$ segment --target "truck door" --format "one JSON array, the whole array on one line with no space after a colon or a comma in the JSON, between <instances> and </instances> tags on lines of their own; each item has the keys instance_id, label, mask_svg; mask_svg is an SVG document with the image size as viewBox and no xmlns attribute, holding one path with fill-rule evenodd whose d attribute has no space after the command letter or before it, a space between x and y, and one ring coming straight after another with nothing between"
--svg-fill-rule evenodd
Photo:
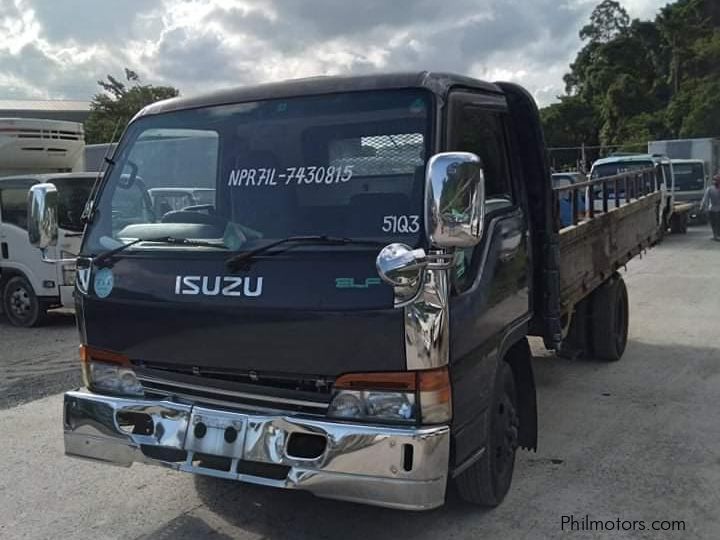
<instances>
[{"instance_id":1,"label":"truck door","mask_svg":"<svg viewBox=\"0 0 720 540\"><path fill-rule=\"evenodd\" d=\"M481 344L504 332L513 322L525 318L529 312L529 251L527 239L527 219L523 207L518 172L511 159L506 107L504 97L464 92L451 93L448 129L449 150L473 152L481 158L484 171L486 200L483 241L473 248L459 251L453 276L453 311L450 324L458 324L453 334L454 356L466 354Z\"/></svg>"},{"instance_id":2,"label":"truck door","mask_svg":"<svg viewBox=\"0 0 720 540\"><path fill-rule=\"evenodd\" d=\"M530 311L529 287L530 267L527 218L518 176L520 172L511 159L506 102L502 96L461 91L450 94L447 127L448 150L473 152L481 158L484 172L486 200L483 239L475 248L458 251L452 278L452 296L450 304L450 356L453 384L456 463L460 463L485 443L477 438L484 431L481 425L492 394L494 377L501 345L508 334L528 319Z\"/></svg>"},{"instance_id":3,"label":"truck door","mask_svg":"<svg viewBox=\"0 0 720 540\"><path fill-rule=\"evenodd\" d=\"M0 224L0 266L18 271L25 276L32 286L37 296L44 297L53 297L57 295L57 271L54 265L42 262L41 252L29 243L27 228L27 212L26 203L28 191L34 181L22 181L7 181L0 194L0 209L2 220ZM50 248L47 255L54 258L55 254L54 248Z\"/></svg>"}]
</instances>

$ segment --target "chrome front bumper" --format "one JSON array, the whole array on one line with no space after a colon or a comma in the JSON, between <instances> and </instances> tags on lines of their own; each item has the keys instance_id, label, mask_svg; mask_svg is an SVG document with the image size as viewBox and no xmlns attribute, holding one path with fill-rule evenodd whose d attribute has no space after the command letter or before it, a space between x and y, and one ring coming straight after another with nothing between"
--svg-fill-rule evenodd
<instances>
[{"instance_id":1,"label":"chrome front bumper","mask_svg":"<svg viewBox=\"0 0 720 540\"><path fill-rule=\"evenodd\" d=\"M401 428L337 422L303 417L247 413L183 404L165 400L126 399L80 390L66 393L64 400L64 441L66 455L97 460L127 467L134 462L156 464L188 472L283 488L307 490L318 496L400 509L427 510L444 504L448 468L450 432L447 426L420 428ZM300 458L289 454L288 442L292 437L308 435L325 437L324 449L318 457ZM229 464L226 471L208 467L203 460L209 456ZM131 434L127 418L143 418L142 428ZM238 436L230 444L225 437L227 426L232 426ZM201 421L207 431L200 438L194 427ZM274 472L265 475L269 467Z\"/></svg>"}]
</instances>

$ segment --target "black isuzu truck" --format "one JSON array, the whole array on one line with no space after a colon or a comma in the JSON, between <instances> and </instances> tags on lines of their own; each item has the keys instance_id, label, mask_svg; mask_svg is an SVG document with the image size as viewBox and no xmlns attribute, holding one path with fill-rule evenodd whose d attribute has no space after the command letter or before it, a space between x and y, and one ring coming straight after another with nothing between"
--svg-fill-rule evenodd
<instances>
[{"instance_id":1,"label":"black isuzu truck","mask_svg":"<svg viewBox=\"0 0 720 540\"><path fill-rule=\"evenodd\" d=\"M649 176L633 175L626 202L560 230L538 113L531 96L515 84L491 84L456 75L424 72L295 80L160 102L143 109L130 123L85 211L86 230L77 264L76 297L85 388L64 395L65 453L129 467L135 461L264 485L307 490L319 496L404 509L431 509L444 503L448 481L470 502L499 505L510 488L516 449L537 447L536 398L527 335L542 336L547 348L558 349L564 340L598 358L616 360L622 355L627 337L627 290L615 270L656 240L660 192ZM34 186L28 202L31 241L42 250L55 242L58 201L52 184Z\"/></svg>"}]
</instances>

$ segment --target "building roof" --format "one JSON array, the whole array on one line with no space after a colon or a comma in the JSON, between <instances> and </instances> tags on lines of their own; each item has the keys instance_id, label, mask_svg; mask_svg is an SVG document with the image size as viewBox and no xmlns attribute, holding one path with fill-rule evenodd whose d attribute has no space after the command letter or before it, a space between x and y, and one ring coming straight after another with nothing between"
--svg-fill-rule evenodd
<instances>
[{"instance_id":1,"label":"building roof","mask_svg":"<svg viewBox=\"0 0 720 540\"><path fill-rule=\"evenodd\" d=\"M0 110L5 111L90 111L90 101L76 100L26 100L0 99Z\"/></svg>"},{"instance_id":2,"label":"building roof","mask_svg":"<svg viewBox=\"0 0 720 540\"><path fill-rule=\"evenodd\" d=\"M195 96L173 98L152 104L143 109L138 116L188 109L269 99L282 99L294 97L371 90L379 90L409 88L424 88L444 97L452 87L480 88L489 92L502 93L501 89L496 85L460 75L422 71L416 72L403 72L350 76L323 76L289 80L250 86L243 86Z\"/></svg>"}]
</instances>

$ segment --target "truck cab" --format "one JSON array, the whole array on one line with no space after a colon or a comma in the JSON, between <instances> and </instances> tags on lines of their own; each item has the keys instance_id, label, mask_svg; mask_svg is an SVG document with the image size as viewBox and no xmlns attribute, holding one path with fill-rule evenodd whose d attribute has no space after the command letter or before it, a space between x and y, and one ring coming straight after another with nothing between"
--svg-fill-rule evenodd
<instances>
[{"instance_id":1,"label":"truck cab","mask_svg":"<svg viewBox=\"0 0 720 540\"><path fill-rule=\"evenodd\" d=\"M74 307L75 258L80 251L81 236L84 226L81 216L96 178L96 174L80 173L30 174L12 177L0 178L0 295L2 310L11 324L18 326L33 326L42 322L48 309L59 307ZM57 187L58 236L56 245L49 247L44 254L32 246L29 240L26 208L28 195L33 185L51 183ZM49 258L52 262L45 262Z\"/></svg>"},{"instance_id":2,"label":"truck cab","mask_svg":"<svg viewBox=\"0 0 720 540\"><path fill-rule=\"evenodd\" d=\"M671 161L675 183L674 198L679 202L690 203L692 206L689 217L692 223L702 222L704 218L700 209L700 204L704 195L706 187L709 185L709 175L705 167L705 162L700 159L672 159Z\"/></svg>"}]
</instances>

